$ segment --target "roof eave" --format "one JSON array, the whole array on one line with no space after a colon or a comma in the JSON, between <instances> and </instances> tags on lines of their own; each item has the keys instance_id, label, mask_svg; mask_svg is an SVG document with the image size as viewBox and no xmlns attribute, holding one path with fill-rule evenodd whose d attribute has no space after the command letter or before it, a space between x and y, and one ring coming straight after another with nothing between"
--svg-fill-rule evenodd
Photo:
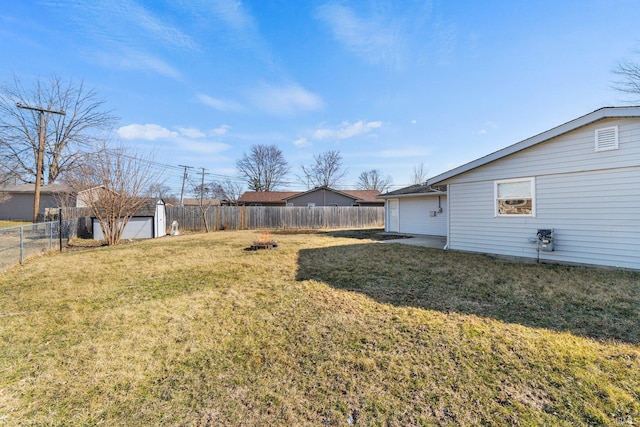
<instances>
[{"instance_id":1,"label":"roof eave","mask_svg":"<svg viewBox=\"0 0 640 427\"><path fill-rule=\"evenodd\" d=\"M410 193L405 194L387 195L380 195L375 198L381 199L385 199L408 198L425 197L432 196L445 196L448 194L444 191L432 191L434 192Z\"/></svg>"}]
</instances>

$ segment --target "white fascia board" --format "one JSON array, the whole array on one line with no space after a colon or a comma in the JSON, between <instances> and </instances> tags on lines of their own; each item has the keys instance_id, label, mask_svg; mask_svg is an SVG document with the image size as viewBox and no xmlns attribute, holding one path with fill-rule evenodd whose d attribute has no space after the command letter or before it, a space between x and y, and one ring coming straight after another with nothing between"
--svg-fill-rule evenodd
<instances>
[{"instance_id":1,"label":"white fascia board","mask_svg":"<svg viewBox=\"0 0 640 427\"><path fill-rule=\"evenodd\" d=\"M376 199L405 199L419 197L427 197L442 196L446 196L447 194L446 192L442 191L437 191L439 192L429 193L418 193L404 194L400 194L393 196L377 196Z\"/></svg>"},{"instance_id":2,"label":"white fascia board","mask_svg":"<svg viewBox=\"0 0 640 427\"><path fill-rule=\"evenodd\" d=\"M389 199L412 198L423 197L442 196L446 196L447 194L448 193L444 192L436 191L438 192L420 193L414 193L399 195L382 195L376 196L376 198L381 199Z\"/></svg>"}]
</instances>

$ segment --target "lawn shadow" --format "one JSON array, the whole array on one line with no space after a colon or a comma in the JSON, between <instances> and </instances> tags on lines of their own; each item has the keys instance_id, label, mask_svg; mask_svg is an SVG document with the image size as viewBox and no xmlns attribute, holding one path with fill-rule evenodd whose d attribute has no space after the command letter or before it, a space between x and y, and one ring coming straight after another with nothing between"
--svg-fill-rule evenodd
<instances>
[{"instance_id":1,"label":"lawn shadow","mask_svg":"<svg viewBox=\"0 0 640 427\"><path fill-rule=\"evenodd\" d=\"M640 273L627 271L552 265L540 265L500 260L488 256L395 244L367 243L301 250L299 254L297 280L317 280L336 288L362 293L383 303L480 316L531 327L570 332L574 334L600 340L615 340L636 344L640 342Z\"/></svg>"},{"instance_id":2,"label":"lawn shadow","mask_svg":"<svg viewBox=\"0 0 640 427\"><path fill-rule=\"evenodd\" d=\"M334 230L314 229L302 230L296 229L286 230L278 230L272 231L272 234L279 235L296 234L294 235L307 234L321 235L338 238L349 238L359 240L365 240L382 241L395 239L408 238L413 237L409 235L394 233L386 233L383 228L364 228L362 229L346 229Z\"/></svg>"}]
</instances>

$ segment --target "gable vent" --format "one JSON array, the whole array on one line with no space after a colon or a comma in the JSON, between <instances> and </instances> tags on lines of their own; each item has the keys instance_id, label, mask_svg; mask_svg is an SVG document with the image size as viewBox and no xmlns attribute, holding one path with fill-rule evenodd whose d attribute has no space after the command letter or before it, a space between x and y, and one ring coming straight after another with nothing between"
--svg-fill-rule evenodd
<instances>
[{"instance_id":1,"label":"gable vent","mask_svg":"<svg viewBox=\"0 0 640 427\"><path fill-rule=\"evenodd\" d=\"M602 151L618 149L618 126L603 128L595 130L595 151Z\"/></svg>"}]
</instances>

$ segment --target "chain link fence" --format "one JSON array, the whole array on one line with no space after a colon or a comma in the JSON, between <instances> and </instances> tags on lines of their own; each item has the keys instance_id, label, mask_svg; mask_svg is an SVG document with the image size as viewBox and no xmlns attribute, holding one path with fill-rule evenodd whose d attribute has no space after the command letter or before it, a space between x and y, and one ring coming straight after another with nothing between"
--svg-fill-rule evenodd
<instances>
[{"instance_id":1,"label":"chain link fence","mask_svg":"<svg viewBox=\"0 0 640 427\"><path fill-rule=\"evenodd\" d=\"M61 251L68 243L69 239L77 237L79 218L66 220L60 221L61 220L4 228L0 228L0 272L18 263L22 264L29 258L46 253L53 250Z\"/></svg>"}]
</instances>

